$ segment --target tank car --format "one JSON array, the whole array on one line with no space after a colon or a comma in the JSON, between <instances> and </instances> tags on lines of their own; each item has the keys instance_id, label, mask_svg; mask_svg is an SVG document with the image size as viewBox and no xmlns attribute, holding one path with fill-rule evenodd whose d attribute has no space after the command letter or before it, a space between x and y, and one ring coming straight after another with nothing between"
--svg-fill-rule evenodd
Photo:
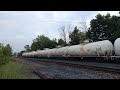
<instances>
[{"instance_id":1,"label":"tank car","mask_svg":"<svg viewBox=\"0 0 120 90\"><path fill-rule=\"evenodd\" d=\"M113 47L112 43L108 40L103 40L105 41L101 41L85 44L86 45L81 44L79 45L75 45L71 46L66 49L68 57L94 57L107 56L111 56L112 55Z\"/></svg>"},{"instance_id":2,"label":"tank car","mask_svg":"<svg viewBox=\"0 0 120 90\"><path fill-rule=\"evenodd\" d=\"M112 54L113 48L113 44L108 40L102 40L104 41L100 41L91 43L84 45L83 44L80 48L81 54L83 56L111 56Z\"/></svg>"},{"instance_id":3,"label":"tank car","mask_svg":"<svg viewBox=\"0 0 120 90\"><path fill-rule=\"evenodd\" d=\"M41 57L41 51L43 50L37 50L34 56L35 57Z\"/></svg>"},{"instance_id":4,"label":"tank car","mask_svg":"<svg viewBox=\"0 0 120 90\"><path fill-rule=\"evenodd\" d=\"M120 56L120 38L117 38L114 43L114 47L115 55Z\"/></svg>"},{"instance_id":5,"label":"tank car","mask_svg":"<svg viewBox=\"0 0 120 90\"><path fill-rule=\"evenodd\" d=\"M68 47L68 57L74 57L81 56L81 52L80 49L81 45L75 45Z\"/></svg>"},{"instance_id":6,"label":"tank car","mask_svg":"<svg viewBox=\"0 0 120 90\"><path fill-rule=\"evenodd\" d=\"M23 56L30 57L37 57L46 58L46 57L48 58L53 57L57 57L55 58L60 57L97 57L106 56L104 57L109 56L113 55L112 54L113 48L113 44L108 40L104 40L102 41L95 42L89 43L84 45L84 44L75 45L63 47L51 49L40 50L38 51L26 53L23 54ZM116 50L116 54L119 55L120 55L120 52L117 51L120 49L119 47L120 39L117 39L115 42L115 48L117 48Z\"/></svg>"},{"instance_id":7,"label":"tank car","mask_svg":"<svg viewBox=\"0 0 120 90\"><path fill-rule=\"evenodd\" d=\"M68 47L70 46L65 46L67 47L62 47L57 49L55 53L55 56L58 57L66 57L68 52Z\"/></svg>"},{"instance_id":8,"label":"tank car","mask_svg":"<svg viewBox=\"0 0 120 90\"><path fill-rule=\"evenodd\" d=\"M56 57L56 52L57 48L53 48L55 49L50 49L48 52L48 56L47 54L48 58L50 58Z\"/></svg>"}]
</instances>

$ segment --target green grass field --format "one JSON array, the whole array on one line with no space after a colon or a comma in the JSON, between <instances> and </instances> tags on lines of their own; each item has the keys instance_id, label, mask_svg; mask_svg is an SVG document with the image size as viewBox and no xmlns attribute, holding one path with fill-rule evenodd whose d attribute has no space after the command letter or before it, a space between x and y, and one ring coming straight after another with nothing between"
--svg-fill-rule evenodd
<instances>
[{"instance_id":1,"label":"green grass field","mask_svg":"<svg viewBox=\"0 0 120 90\"><path fill-rule=\"evenodd\" d=\"M14 62L10 62L1 66L0 67L0 79L26 79L25 72L25 66L21 64L18 64Z\"/></svg>"}]
</instances>

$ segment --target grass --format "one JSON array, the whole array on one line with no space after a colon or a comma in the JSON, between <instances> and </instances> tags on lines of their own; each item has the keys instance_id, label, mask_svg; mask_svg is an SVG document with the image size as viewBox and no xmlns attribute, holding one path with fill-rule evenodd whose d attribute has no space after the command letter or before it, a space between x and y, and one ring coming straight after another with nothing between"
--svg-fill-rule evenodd
<instances>
[{"instance_id":1,"label":"grass","mask_svg":"<svg viewBox=\"0 0 120 90\"><path fill-rule=\"evenodd\" d=\"M8 63L7 63L3 65L0 66L0 79L26 79L25 72L25 66L22 64L18 64L14 62L10 62Z\"/></svg>"}]
</instances>

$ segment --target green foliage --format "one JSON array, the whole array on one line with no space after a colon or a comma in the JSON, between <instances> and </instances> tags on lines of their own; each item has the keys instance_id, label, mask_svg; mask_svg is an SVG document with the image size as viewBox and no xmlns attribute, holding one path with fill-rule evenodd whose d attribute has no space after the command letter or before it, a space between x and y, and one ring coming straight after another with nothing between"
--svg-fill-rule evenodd
<instances>
[{"instance_id":1,"label":"green foliage","mask_svg":"<svg viewBox=\"0 0 120 90\"><path fill-rule=\"evenodd\" d=\"M120 17L118 16L110 16L109 12L108 14L104 16L105 15L98 14L96 17L96 19L92 19L90 23L90 27L86 35L87 35L87 38L92 39L94 41L98 41L107 39L111 41L112 42L114 42L116 38L120 37Z\"/></svg>"},{"instance_id":2,"label":"green foliage","mask_svg":"<svg viewBox=\"0 0 120 90\"><path fill-rule=\"evenodd\" d=\"M31 50L33 51L40 50L38 49L43 50L45 48L55 48L57 46L57 42L56 39L51 40L47 37L43 35L38 36L35 40L34 38L33 42L31 46Z\"/></svg>"},{"instance_id":3,"label":"green foliage","mask_svg":"<svg viewBox=\"0 0 120 90\"><path fill-rule=\"evenodd\" d=\"M56 38L52 40L51 39L49 46L50 44L49 48L55 48L57 45L57 39Z\"/></svg>"},{"instance_id":4,"label":"green foliage","mask_svg":"<svg viewBox=\"0 0 120 90\"><path fill-rule=\"evenodd\" d=\"M58 39L58 45L63 46L67 45L66 44L63 39Z\"/></svg>"},{"instance_id":5,"label":"green foliage","mask_svg":"<svg viewBox=\"0 0 120 90\"><path fill-rule=\"evenodd\" d=\"M76 45L83 41L84 39L85 41L85 34L78 29L77 26L75 27L73 32L69 34L70 42L71 45Z\"/></svg>"},{"instance_id":6,"label":"green foliage","mask_svg":"<svg viewBox=\"0 0 120 90\"><path fill-rule=\"evenodd\" d=\"M5 56L12 56L12 49L8 43L7 45L2 48L3 50L4 57Z\"/></svg>"}]
</instances>

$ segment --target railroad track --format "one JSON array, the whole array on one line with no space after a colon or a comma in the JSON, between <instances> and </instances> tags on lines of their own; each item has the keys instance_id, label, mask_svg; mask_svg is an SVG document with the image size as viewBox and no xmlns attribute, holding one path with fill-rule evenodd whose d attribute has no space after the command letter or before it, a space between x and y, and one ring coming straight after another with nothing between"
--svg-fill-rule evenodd
<instances>
[{"instance_id":1,"label":"railroad track","mask_svg":"<svg viewBox=\"0 0 120 90\"><path fill-rule=\"evenodd\" d=\"M33 71L33 73L40 77L42 79L51 79L49 78L37 71Z\"/></svg>"},{"instance_id":2,"label":"railroad track","mask_svg":"<svg viewBox=\"0 0 120 90\"><path fill-rule=\"evenodd\" d=\"M107 68L103 67L93 66L88 65L84 65L72 63L70 63L66 61L64 62L59 60L59 61L52 60L42 59L28 58L24 58L26 59L34 61L32 62L39 61L46 62L59 64L62 65L64 65L72 67L82 68L95 70L99 71L103 71L109 73L111 73L120 74L120 69Z\"/></svg>"},{"instance_id":3,"label":"railroad track","mask_svg":"<svg viewBox=\"0 0 120 90\"><path fill-rule=\"evenodd\" d=\"M94 66L84 65L74 64L64 63L65 65L72 66L80 68L90 69L99 71L103 71L109 73L111 73L120 74L120 69L115 69L102 67L98 67Z\"/></svg>"},{"instance_id":4,"label":"railroad track","mask_svg":"<svg viewBox=\"0 0 120 90\"><path fill-rule=\"evenodd\" d=\"M63 62L59 62L49 61L43 61L46 62L50 62L54 63L68 66L73 67L82 68L95 70L99 71L103 71L109 73L111 73L120 74L120 69L115 69L102 67L92 66L86 65L76 64Z\"/></svg>"}]
</instances>

